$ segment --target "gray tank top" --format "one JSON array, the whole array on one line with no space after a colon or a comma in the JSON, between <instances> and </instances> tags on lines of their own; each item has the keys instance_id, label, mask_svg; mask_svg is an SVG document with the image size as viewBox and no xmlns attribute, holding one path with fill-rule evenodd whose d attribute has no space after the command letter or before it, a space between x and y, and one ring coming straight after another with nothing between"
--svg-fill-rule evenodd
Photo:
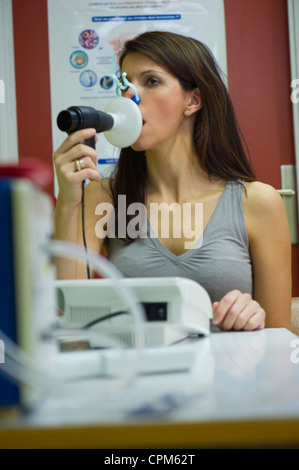
<instances>
[{"instance_id":1,"label":"gray tank top","mask_svg":"<svg viewBox=\"0 0 299 470\"><path fill-rule=\"evenodd\" d=\"M157 237L152 236L152 230L148 220L147 238L138 238L129 245L125 245L122 240L115 238L109 239L109 247L108 258L120 271L126 277L159 277L172 276L189 278L197 282L206 289L210 296L212 302L219 300L228 292L235 289L252 294L252 267L247 233L244 220L242 199L243 187L239 182L228 181L219 201L203 233L201 243L181 255L177 256L165 248Z\"/></svg>"}]
</instances>

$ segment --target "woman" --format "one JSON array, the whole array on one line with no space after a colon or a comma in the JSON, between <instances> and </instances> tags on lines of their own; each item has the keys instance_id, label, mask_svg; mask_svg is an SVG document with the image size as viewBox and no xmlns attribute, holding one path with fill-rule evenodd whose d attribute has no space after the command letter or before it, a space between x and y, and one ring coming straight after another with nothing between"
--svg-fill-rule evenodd
<instances>
[{"instance_id":1,"label":"woman","mask_svg":"<svg viewBox=\"0 0 299 470\"><path fill-rule=\"evenodd\" d=\"M137 88L141 101L139 106L143 119L143 127L139 138L130 148L122 149L115 175L112 179L100 179L96 166L96 151L79 142L94 135L95 130L87 129L71 134L54 154L59 190L55 219L57 238L82 244L80 209L83 181L88 178L92 181L86 188L86 237L88 248L101 253L106 233L103 223L99 228L99 204L113 204L116 216L116 236L108 239L108 258L127 276L184 276L194 279L206 288L213 302L213 322L222 330L253 330L268 327L290 327L291 278L289 229L282 199L274 188L256 181L243 148L229 95L214 59L207 47L197 40L167 32L147 32L127 42L120 58L121 71L126 72L128 80ZM117 232L118 221L125 211L127 228L133 221L127 210L134 203L144 204L148 214L147 232L135 239L134 234ZM87 277L82 267L70 262L59 263L59 277ZM152 217L151 208L165 206L171 227L167 234L163 233L161 220ZM185 230L187 224L190 228L196 226L196 234L191 241ZM129 88L123 92L123 97L132 98L134 90ZM125 196L125 208L120 209L120 195ZM197 209L203 206L203 217L199 220ZM75 161L80 160L82 169L77 171Z\"/></svg>"}]
</instances>

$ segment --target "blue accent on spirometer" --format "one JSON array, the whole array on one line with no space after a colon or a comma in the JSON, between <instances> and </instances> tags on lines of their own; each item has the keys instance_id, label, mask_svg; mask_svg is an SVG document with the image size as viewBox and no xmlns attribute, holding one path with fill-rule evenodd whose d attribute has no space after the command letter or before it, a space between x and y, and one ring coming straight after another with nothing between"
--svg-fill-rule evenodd
<instances>
[{"instance_id":1,"label":"blue accent on spirometer","mask_svg":"<svg viewBox=\"0 0 299 470\"><path fill-rule=\"evenodd\" d=\"M99 158L97 162L99 163L97 164L114 164L119 160L116 158L110 157L112 158Z\"/></svg>"}]
</instances>

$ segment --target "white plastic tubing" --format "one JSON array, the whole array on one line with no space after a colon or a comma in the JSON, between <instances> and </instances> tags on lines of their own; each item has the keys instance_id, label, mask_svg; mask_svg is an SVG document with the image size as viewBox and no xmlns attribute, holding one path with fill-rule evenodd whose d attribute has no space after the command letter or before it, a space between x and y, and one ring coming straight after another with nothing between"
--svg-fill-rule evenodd
<instances>
[{"instance_id":1,"label":"white plastic tubing","mask_svg":"<svg viewBox=\"0 0 299 470\"><path fill-rule=\"evenodd\" d=\"M105 388L105 392L106 398L119 394L135 378L139 371L142 358L142 350L145 344L144 327L145 316L134 291L130 288L122 283L123 276L107 259L93 252L87 252L82 248L78 246L67 242L55 241L51 241L41 248L51 257L60 257L84 260L92 264L95 270L102 276L113 280L116 293L123 299L134 319L135 331L135 355L130 354L130 359L121 376L113 380L108 380L109 386ZM1 365L1 370L17 382L33 387L38 390L48 394L58 394L69 393L74 384L73 380L69 383L62 380L54 375L54 376L41 369L41 363L27 354L7 337L4 333L0 331L0 336L3 340L5 344L5 364ZM102 336L100 332L84 329L84 330L72 328L68 329L54 329L48 333L53 340L59 336L76 335L84 334L84 336ZM120 356L124 351L124 346L113 340L106 338L102 338L109 345L119 349ZM79 391L77 386L76 390Z\"/></svg>"}]
</instances>

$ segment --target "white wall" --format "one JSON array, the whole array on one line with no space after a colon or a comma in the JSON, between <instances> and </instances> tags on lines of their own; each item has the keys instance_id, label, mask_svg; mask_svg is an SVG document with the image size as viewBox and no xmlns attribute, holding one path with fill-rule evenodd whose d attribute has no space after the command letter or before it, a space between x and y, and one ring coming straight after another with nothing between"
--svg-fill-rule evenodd
<instances>
[{"instance_id":1,"label":"white wall","mask_svg":"<svg viewBox=\"0 0 299 470\"><path fill-rule=\"evenodd\" d=\"M14 54L13 28L12 15L12 9L11 0L1 0L0 3L0 88L0 163L7 162L16 162L18 159L18 146L17 127L16 104L15 79Z\"/></svg>"}]
</instances>

